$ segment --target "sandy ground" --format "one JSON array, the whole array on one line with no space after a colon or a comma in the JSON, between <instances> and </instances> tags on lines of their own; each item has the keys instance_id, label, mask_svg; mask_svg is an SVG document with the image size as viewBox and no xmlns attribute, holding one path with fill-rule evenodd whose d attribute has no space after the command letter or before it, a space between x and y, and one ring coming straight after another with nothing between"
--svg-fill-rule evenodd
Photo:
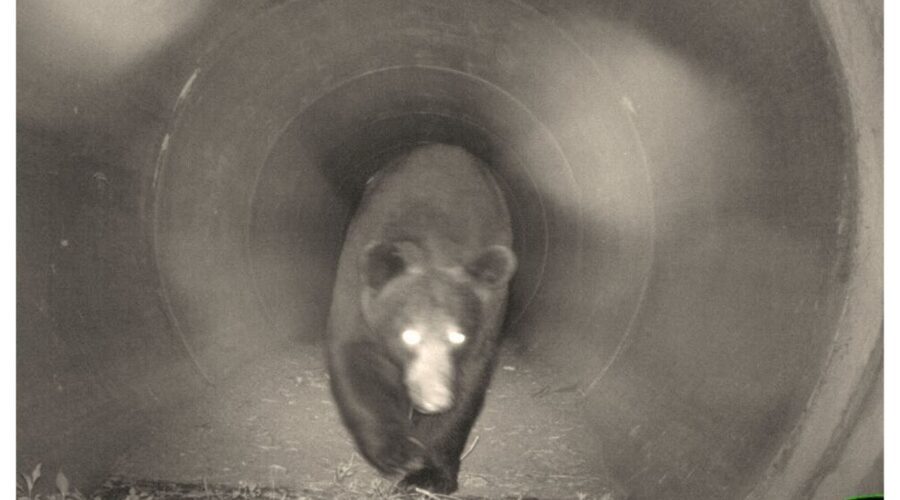
<instances>
[{"instance_id":1,"label":"sandy ground","mask_svg":"<svg viewBox=\"0 0 900 500\"><path fill-rule=\"evenodd\" d=\"M318 349L299 345L294 348L270 353L267 357L237 370L234 376L201 394L189 405L159 416L147 434L119 459L112 473L116 476L197 484L257 485L318 493L314 496L351 498L383 495L391 486L360 458L340 422L329 391L326 371ZM502 355L484 409L470 436L471 451L462 464L458 496L621 499L625 496L615 490L604 471L601 448L581 420L577 392L553 389L565 386L549 370L534 363L526 365L510 354Z\"/></svg>"}]
</instances>

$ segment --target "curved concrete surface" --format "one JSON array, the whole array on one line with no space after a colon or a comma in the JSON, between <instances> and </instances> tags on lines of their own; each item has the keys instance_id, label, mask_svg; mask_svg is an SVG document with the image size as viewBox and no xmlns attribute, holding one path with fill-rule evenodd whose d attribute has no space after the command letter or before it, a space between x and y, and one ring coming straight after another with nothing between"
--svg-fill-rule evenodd
<instances>
[{"instance_id":1,"label":"curved concrete surface","mask_svg":"<svg viewBox=\"0 0 900 500\"><path fill-rule=\"evenodd\" d=\"M18 213L18 464L63 464L88 485L107 474L111 461L159 410L176 406L205 384L224 382L235 367L292 341L318 348L343 229L366 178L394 153L418 143L438 141L463 145L493 165L510 200L521 271L513 283L508 338L523 362L547 362L577 386L592 433L603 442L605 468L636 498L812 497L880 484L880 412L882 252L881 6L875 2L707 2L377 1L329 1L203 5L180 11L163 2L150 4L147 15L179 17L170 32L149 29L101 65L82 64L91 54L45 60L41 58L88 35L37 29L49 15L41 2L19 8Z\"/></svg>"}]
</instances>

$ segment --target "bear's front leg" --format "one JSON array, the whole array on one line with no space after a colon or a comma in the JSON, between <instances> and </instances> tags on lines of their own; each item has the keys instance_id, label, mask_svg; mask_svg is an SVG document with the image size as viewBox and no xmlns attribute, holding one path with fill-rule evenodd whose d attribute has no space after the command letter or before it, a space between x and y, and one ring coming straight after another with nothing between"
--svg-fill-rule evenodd
<instances>
[{"instance_id":1,"label":"bear's front leg","mask_svg":"<svg viewBox=\"0 0 900 500\"><path fill-rule=\"evenodd\" d=\"M411 436L411 423L409 419L410 404L403 385L401 370L389 360L378 345L370 342L357 342L344 345L330 356L330 377L332 389L342 418L364 458L383 474L390 476L406 474L420 470L425 463L425 450L420 442Z\"/></svg>"},{"instance_id":2,"label":"bear's front leg","mask_svg":"<svg viewBox=\"0 0 900 500\"><path fill-rule=\"evenodd\" d=\"M415 414L413 434L423 443L428 452L428 459L424 467L407 475L399 485L407 489L418 487L434 493L447 494L455 492L458 488L458 475L461 463L461 456L473 425L483 406L486 390L492 374L494 355L491 351L483 357L486 361L468 360L460 366L459 374L460 378L455 405L447 412L431 415Z\"/></svg>"},{"instance_id":3,"label":"bear's front leg","mask_svg":"<svg viewBox=\"0 0 900 500\"><path fill-rule=\"evenodd\" d=\"M399 485L404 489L421 488L433 493L448 494L455 492L458 488L458 475L461 463L460 455L465 444L474 419L471 406L462 404L445 413L433 415L414 415L415 426L414 435L418 436L428 450L427 462L421 469L406 475Z\"/></svg>"}]
</instances>

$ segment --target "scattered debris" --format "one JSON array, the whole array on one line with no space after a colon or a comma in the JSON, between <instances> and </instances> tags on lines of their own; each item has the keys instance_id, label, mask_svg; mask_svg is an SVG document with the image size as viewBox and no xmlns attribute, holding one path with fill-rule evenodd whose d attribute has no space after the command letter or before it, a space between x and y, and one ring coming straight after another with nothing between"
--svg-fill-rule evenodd
<instances>
[{"instance_id":1,"label":"scattered debris","mask_svg":"<svg viewBox=\"0 0 900 500\"><path fill-rule=\"evenodd\" d=\"M579 383L575 383L553 387L548 386L544 386L539 389L531 394L531 397L536 398L544 397L545 396L556 393L561 393L574 392L579 391Z\"/></svg>"},{"instance_id":2,"label":"scattered debris","mask_svg":"<svg viewBox=\"0 0 900 500\"><path fill-rule=\"evenodd\" d=\"M581 438L585 433L577 405L567 404L574 386L561 385L573 380L557 380L554 373L534 364L520 365L515 357L498 364L506 375L496 378L477 426L461 455L460 492L451 496L398 489L397 483L382 478L354 452L354 445L343 428L328 391L328 380L320 359L303 350L276 353L247 368L233 385L205 394L191 411L176 410L165 420L112 471L119 478L167 478L171 481L120 480L118 491L99 491L99 500L125 500L132 486L140 500L307 500L372 498L383 500L408 500L506 498L576 498L576 492L584 492L590 500L621 500L622 495L603 498L612 482L585 451L594 452L594 443ZM533 400L533 392L546 384L541 394L571 392L567 395ZM480 443L482 433L488 441Z\"/></svg>"},{"instance_id":3,"label":"scattered debris","mask_svg":"<svg viewBox=\"0 0 900 500\"><path fill-rule=\"evenodd\" d=\"M480 438L480 435L476 435L473 441L461 456L459 461L463 461L473 450L477 444Z\"/></svg>"}]
</instances>

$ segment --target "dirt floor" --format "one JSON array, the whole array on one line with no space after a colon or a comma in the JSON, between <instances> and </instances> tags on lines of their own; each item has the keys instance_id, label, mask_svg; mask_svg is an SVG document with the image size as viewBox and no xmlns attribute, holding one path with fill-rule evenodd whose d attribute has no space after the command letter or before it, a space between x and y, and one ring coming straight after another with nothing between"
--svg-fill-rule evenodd
<instances>
[{"instance_id":1,"label":"dirt floor","mask_svg":"<svg viewBox=\"0 0 900 500\"><path fill-rule=\"evenodd\" d=\"M290 497L329 498L388 497L392 483L379 477L356 452L340 421L329 391L326 370L318 348L301 346L273 353L255 363L238 369L236 375L199 395L192 405L160 416L147 434L119 459L113 473L126 481L155 480L194 485L227 485L247 491L270 491L264 496L283 498L272 491L292 491ZM624 498L604 473L601 447L580 417L578 393L553 377L553 372L534 363L526 365L510 354L502 355L484 409L471 434L469 445L472 449L463 462L456 496L566 498L613 500Z\"/></svg>"}]
</instances>

